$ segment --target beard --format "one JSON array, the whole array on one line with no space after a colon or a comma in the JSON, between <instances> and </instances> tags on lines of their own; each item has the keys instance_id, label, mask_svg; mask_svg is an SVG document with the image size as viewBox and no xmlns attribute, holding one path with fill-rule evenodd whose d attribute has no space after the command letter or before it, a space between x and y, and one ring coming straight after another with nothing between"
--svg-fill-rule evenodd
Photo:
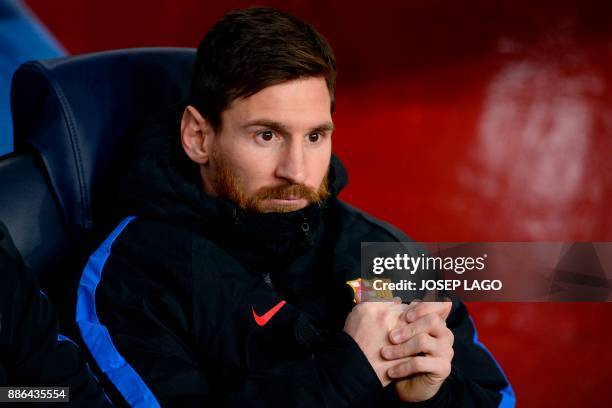
<instances>
[{"instance_id":1,"label":"beard","mask_svg":"<svg viewBox=\"0 0 612 408\"><path fill-rule=\"evenodd\" d=\"M249 198L240 183L240 178L237 176L224 156L216 151L211 154L211 163L216 169L212 180L213 188L219 197L228 199L236 204L242 209L253 212L261 213L268 212L290 212L298 210L303 207L299 205L272 205L265 203L271 199L305 199L308 204L317 204L329 197L328 180L328 171L317 190L303 184L290 184L274 186L266 186L259 189Z\"/></svg>"}]
</instances>

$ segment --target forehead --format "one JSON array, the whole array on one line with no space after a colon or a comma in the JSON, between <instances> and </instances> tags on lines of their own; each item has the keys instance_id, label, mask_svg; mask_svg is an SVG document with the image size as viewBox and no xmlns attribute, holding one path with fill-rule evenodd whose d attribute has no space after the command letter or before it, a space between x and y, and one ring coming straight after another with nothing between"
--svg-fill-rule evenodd
<instances>
[{"instance_id":1,"label":"forehead","mask_svg":"<svg viewBox=\"0 0 612 408\"><path fill-rule=\"evenodd\" d=\"M331 121L330 100L329 90L323 77L312 77L293 80L267 87L249 97L236 99L223 113L224 122L228 120L241 123L258 119L267 119L286 123L294 127L311 126L312 122Z\"/></svg>"}]
</instances>

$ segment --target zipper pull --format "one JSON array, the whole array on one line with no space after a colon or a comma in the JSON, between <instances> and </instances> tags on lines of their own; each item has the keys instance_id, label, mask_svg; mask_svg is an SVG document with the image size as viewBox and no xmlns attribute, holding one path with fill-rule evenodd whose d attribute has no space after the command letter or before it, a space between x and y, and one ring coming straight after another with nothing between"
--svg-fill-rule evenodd
<instances>
[{"instance_id":1,"label":"zipper pull","mask_svg":"<svg viewBox=\"0 0 612 408\"><path fill-rule=\"evenodd\" d=\"M243 216L243 215L242 211L236 208L234 208L233 213L233 217L234 225L238 226L242 222Z\"/></svg>"},{"instance_id":2,"label":"zipper pull","mask_svg":"<svg viewBox=\"0 0 612 408\"><path fill-rule=\"evenodd\" d=\"M308 246L312 246L314 242L310 230L310 226L306 218L305 218L301 226L301 228L304 234L304 236L308 245Z\"/></svg>"}]
</instances>

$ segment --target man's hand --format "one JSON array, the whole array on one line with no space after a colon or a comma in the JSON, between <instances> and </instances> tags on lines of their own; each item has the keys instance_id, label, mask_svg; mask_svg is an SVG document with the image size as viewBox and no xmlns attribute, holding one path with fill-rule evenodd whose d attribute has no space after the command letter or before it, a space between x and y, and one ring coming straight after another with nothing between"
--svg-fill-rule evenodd
<instances>
[{"instance_id":1,"label":"man's hand","mask_svg":"<svg viewBox=\"0 0 612 408\"><path fill-rule=\"evenodd\" d=\"M453 349L454 335L447 327L445 321L449 314L452 306L452 302L419 302L410 304L408 309L402 316L404 321L399 322L398 327L389 333L389 340L393 344L382 348L381 354L385 360L392 361L401 360L387 371L389 378L398 380L395 384L396 391L403 401L415 402L427 400L435 395L451 371L451 362L454 353Z\"/></svg>"},{"instance_id":2,"label":"man's hand","mask_svg":"<svg viewBox=\"0 0 612 408\"><path fill-rule=\"evenodd\" d=\"M366 302L356 305L352 310L345 322L344 331L350 335L356 342L364 353L377 375L383 386L390 384L391 380L386 373L392 366L397 365L398 361L387 361L381 355L381 348L391 345L388 335L391 330L399 326L406 325L405 318L405 313L410 306L399 303L381 302Z\"/></svg>"}]
</instances>

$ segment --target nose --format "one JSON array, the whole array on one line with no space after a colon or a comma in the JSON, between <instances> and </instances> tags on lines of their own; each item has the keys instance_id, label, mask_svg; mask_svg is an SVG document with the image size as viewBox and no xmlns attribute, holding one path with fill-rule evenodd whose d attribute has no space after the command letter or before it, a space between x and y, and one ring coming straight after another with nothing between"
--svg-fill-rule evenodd
<instances>
[{"instance_id":1,"label":"nose","mask_svg":"<svg viewBox=\"0 0 612 408\"><path fill-rule=\"evenodd\" d=\"M280 153L281 156L276 169L276 176L285 180L292 184L304 184L306 177L306 171L304 149L301 143L294 140L285 145L285 146Z\"/></svg>"}]
</instances>

